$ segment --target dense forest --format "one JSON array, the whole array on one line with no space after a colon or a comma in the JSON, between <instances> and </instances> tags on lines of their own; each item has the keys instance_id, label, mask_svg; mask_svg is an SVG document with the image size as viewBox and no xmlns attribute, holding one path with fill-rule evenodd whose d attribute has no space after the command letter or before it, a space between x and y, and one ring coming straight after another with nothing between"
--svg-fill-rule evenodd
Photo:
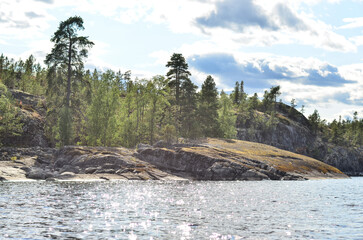
<instances>
[{"instance_id":1,"label":"dense forest","mask_svg":"<svg viewBox=\"0 0 363 240\"><path fill-rule=\"evenodd\" d=\"M23 103L14 101L10 90L16 89L43 97L46 108L46 135L52 146L74 145L135 147L138 143L152 144L161 139L169 142L173 142L204 137L236 138L236 121L248 121L252 119L263 124L268 131L279 121L276 112L277 99L281 93L279 85L272 87L260 97L256 94L248 95L244 90L244 81L236 82L234 90L229 94L223 91L219 93L212 75L206 78L200 89L191 81L191 74L188 70L188 65L182 54L174 53L166 64L167 72L166 76L158 75L148 79L133 79L130 71L123 72L91 70L84 68L84 62L89 50L95 44L86 37L77 34L84 29L82 17L71 17L65 21L62 21L51 39L54 45L52 51L46 56L45 65L39 64L33 56L28 57L25 61L10 59L2 54L0 58L0 145L2 139L12 135L21 134L22 129L18 108ZM340 118L329 123L325 120L321 119L317 110L307 118L311 131L325 140L339 145L352 146L363 145L363 119L355 112L351 120ZM289 108L291 116L303 114L303 109L296 111L296 102L292 98ZM259 113L267 114L271 117L266 120Z\"/></svg>"}]
</instances>

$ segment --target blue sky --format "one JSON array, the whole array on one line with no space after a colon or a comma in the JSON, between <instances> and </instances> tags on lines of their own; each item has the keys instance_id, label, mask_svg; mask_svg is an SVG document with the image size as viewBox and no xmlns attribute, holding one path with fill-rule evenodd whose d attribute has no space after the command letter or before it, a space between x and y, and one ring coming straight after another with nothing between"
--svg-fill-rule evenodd
<instances>
[{"instance_id":1,"label":"blue sky","mask_svg":"<svg viewBox=\"0 0 363 240\"><path fill-rule=\"evenodd\" d=\"M164 66L174 52L182 53L188 61L193 81L199 86L209 74L213 76L220 90L231 91L236 81L244 81L247 93L252 95L256 91L261 98L264 91L272 86L280 85L283 94L279 97L288 104L292 98L296 99L298 106L305 105L305 115L311 114L316 108L322 117L330 121L334 118L350 116L355 110L363 118L363 0L340 1L336 0L292 0L186 0L182 1L170 0L77 0L0 0L0 52L15 59L26 58L32 53L41 63L52 47L50 39L61 21L75 15L81 16L85 23L85 31L80 33L96 43L85 65L90 68L109 69L125 71L130 70L135 78L147 78L159 74L163 75L168 71Z\"/></svg>"}]
</instances>

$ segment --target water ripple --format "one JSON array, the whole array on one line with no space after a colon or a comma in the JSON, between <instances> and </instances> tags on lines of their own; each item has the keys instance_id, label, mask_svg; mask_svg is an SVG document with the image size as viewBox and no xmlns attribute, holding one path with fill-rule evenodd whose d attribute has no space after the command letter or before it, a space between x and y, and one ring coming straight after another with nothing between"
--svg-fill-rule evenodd
<instances>
[{"instance_id":1,"label":"water ripple","mask_svg":"<svg viewBox=\"0 0 363 240\"><path fill-rule=\"evenodd\" d=\"M255 182L130 182L32 182L0 183L0 227L1 239L363 239L363 177L344 180L335 180L292 182L269 181Z\"/></svg>"}]
</instances>

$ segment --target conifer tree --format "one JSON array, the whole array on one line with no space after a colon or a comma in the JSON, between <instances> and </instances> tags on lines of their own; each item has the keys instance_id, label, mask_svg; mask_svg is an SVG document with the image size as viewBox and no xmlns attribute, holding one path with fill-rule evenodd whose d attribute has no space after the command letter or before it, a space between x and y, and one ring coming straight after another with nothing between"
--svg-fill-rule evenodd
<instances>
[{"instance_id":1,"label":"conifer tree","mask_svg":"<svg viewBox=\"0 0 363 240\"><path fill-rule=\"evenodd\" d=\"M64 21L60 22L58 29L50 40L55 44L50 53L46 56L45 63L49 66L56 69L59 66L65 66L67 70L66 96L64 110L62 110L62 121L72 121L70 110L71 102L70 104L72 89L71 90L72 83L72 78L74 78L74 70L79 69L83 67L83 59L88 56L88 49L92 47L95 44L87 38L89 37L78 36L78 30L84 30L83 19L78 16L73 16ZM62 140L62 144L66 145L70 143L71 126L72 122L67 123L62 123L60 135L63 135Z\"/></svg>"},{"instance_id":2,"label":"conifer tree","mask_svg":"<svg viewBox=\"0 0 363 240\"><path fill-rule=\"evenodd\" d=\"M177 134L180 134L181 128L181 107L180 103L181 87L184 81L188 80L191 74L188 70L188 65L185 60L182 54L174 53L171 57L170 61L166 65L166 67L170 68L166 75L168 77L169 83L170 88L174 97L171 101L173 116L174 114L174 123Z\"/></svg>"},{"instance_id":3,"label":"conifer tree","mask_svg":"<svg viewBox=\"0 0 363 240\"><path fill-rule=\"evenodd\" d=\"M247 95L244 90L244 81L241 81L240 86L240 97L239 95L240 99L240 102L244 102L247 98Z\"/></svg>"},{"instance_id":4,"label":"conifer tree","mask_svg":"<svg viewBox=\"0 0 363 240\"><path fill-rule=\"evenodd\" d=\"M319 129L319 125L321 121L320 116L317 110L315 109L313 113L314 114L309 115L308 119L311 126L312 130L314 134L318 134L317 133Z\"/></svg>"},{"instance_id":5,"label":"conifer tree","mask_svg":"<svg viewBox=\"0 0 363 240\"><path fill-rule=\"evenodd\" d=\"M219 106L218 97L218 93L214 79L209 75L206 79L202 85L201 93L200 98L200 105L199 109L200 121L202 123L201 128L204 136L209 137L221 137L222 133L221 134L220 124L218 120L218 112Z\"/></svg>"},{"instance_id":6,"label":"conifer tree","mask_svg":"<svg viewBox=\"0 0 363 240\"><path fill-rule=\"evenodd\" d=\"M187 79L188 79L191 74L188 70L188 65L185 60L185 58L181 55L183 54L174 53L171 57L170 61L166 64L166 67L170 68L167 74L166 74L169 80L169 85L175 92L175 104L179 106L180 90L181 84Z\"/></svg>"},{"instance_id":7,"label":"conifer tree","mask_svg":"<svg viewBox=\"0 0 363 240\"><path fill-rule=\"evenodd\" d=\"M248 106L249 109L252 110L256 110L259 104L259 101L257 93L253 93L255 94L251 97L249 97Z\"/></svg>"},{"instance_id":8,"label":"conifer tree","mask_svg":"<svg viewBox=\"0 0 363 240\"><path fill-rule=\"evenodd\" d=\"M233 95L233 103L237 105L239 105L240 101L240 86L238 81L236 81L234 90Z\"/></svg>"},{"instance_id":9,"label":"conifer tree","mask_svg":"<svg viewBox=\"0 0 363 240\"><path fill-rule=\"evenodd\" d=\"M181 133L180 131L181 136L189 138L197 138L200 133L199 121L196 121L197 115L197 95L196 91L197 87L196 85L192 83L190 79L186 79L181 86L181 97L180 101L181 105Z\"/></svg>"}]
</instances>

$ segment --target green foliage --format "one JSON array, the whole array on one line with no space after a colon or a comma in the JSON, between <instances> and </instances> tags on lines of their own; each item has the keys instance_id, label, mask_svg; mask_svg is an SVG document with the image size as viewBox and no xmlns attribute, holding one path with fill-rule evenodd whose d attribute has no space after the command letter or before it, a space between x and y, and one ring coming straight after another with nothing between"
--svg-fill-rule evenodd
<instances>
[{"instance_id":1,"label":"green foliage","mask_svg":"<svg viewBox=\"0 0 363 240\"><path fill-rule=\"evenodd\" d=\"M218 119L218 110L219 108L218 93L214 79L209 75L206 79L202 85L200 99L199 114L200 122L204 124L201 125L202 132L205 137L221 137L222 133Z\"/></svg>"},{"instance_id":2,"label":"green foliage","mask_svg":"<svg viewBox=\"0 0 363 240\"><path fill-rule=\"evenodd\" d=\"M19 114L19 110L14 106L13 101L11 95L4 84L0 83L0 147L2 144L3 140L7 138L7 137L19 135L22 133L22 128L23 124L21 122L21 118Z\"/></svg>"},{"instance_id":3,"label":"green foliage","mask_svg":"<svg viewBox=\"0 0 363 240\"><path fill-rule=\"evenodd\" d=\"M240 85L238 81L236 81L234 91L232 93L233 99L233 103L237 105L241 104L240 103Z\"/></svg>"},{"instance_id":4,"label":"green foliage","mask_svg":"<svg viewBox=\"0 0 363 240\"><path fill-rule=\"evenodd\" d=\"M162 139L169 143L176 142L180 137L192 139L205 136L213 137L236 138L236 122L247 130L247 134L254 135L258 132L265 134L275 131L277 124L284 119L287 123L286 114L293 118L297 113L295 100L291 100L291 105L282 108L276 104L277 97L281 94L279 85L265 92L261 102L256 93L249 97L244 91L244 82L236 82L234 91L229 95L223 92L219 95L213 78L209 75L204 82L200 92L197 91L198 87L191 81L187 63L181 54L174 53L166 65L169 69L166 77L156 76L150 79L131 79L131 71L122 72L109 70L102 72L94 70L93 74L83 69L83 60L87 55L87 50L94 44L85 37L79 37L76 32L83 29L83 20L78 17L72 17L66 21L61 23L58 30L52 38L54 47L46 59L47 69L41 67L31 55L26 61L9 59L1 54L0 58L0 138L21 133L22 127L18 112L5 86L45 96L47 109L45 133L52 146L73 144L99 146L115 146L134 147L140 142L152 144ZM335 144L349 146L363 146L363 120L358 118L358 112L354 113L352 120L335 120L329 124L321 119L318 111L309 116L311 131L324 140ZM70 49L72 53L70 59L68 53Z\"/></svg>"},{"instance_id":5,"label":"green foliage","mask_svg":"<svg viewBox=\"0 0 363 240\"><path fill-rule=\"evenodd\" d=\"M160 130L158 129L160 125L156 123L160 122L163 113L162 109L168 108L171 105L167 99L168 93L169 95L170 90L168 86L168 81L162 76L154 76L151 81L147 81L147 92L150 105L147 111L148 127L147 125L149 137L148 138L150 144L153 144L155 142L156 136Z\"/></svg>"},{"instance_id":6,"label":"green foliage","mask_svg":"<svg viewBox=\"0 0 363 240\"><path fill-rule=\"evenodd\" d=\"M67 82L65 92L66 97L64 102L65 104L65 109L61 112L60 135L60 140L62 141L62 145L70 144L72 140L70 139L72 130L72 117L70 108L71 106L71 99L72 87L75 83L74 82L83 73L79 70L83 68L83 60L88 54L88 49L92 47L94 43L88 40L88 37L78 36L77 32L80 30L84 30L83 21L81 17L75 16L67 19L67 20L60 22L59 27L51 39L54 44L50 54L46 55L45 63L53 69L51 70L55 72L59 69L66 70ZM49 87L52 89L55 87L51 86ZM62 122L67 121L69 122Z\"/></svg>"},{"instance_id":7,"label":"green foliage","mask_svg":"<svg viewBox=\"0 0 363 240\"><path fill-rule=\"evenodd\" d=\"M63 146L71 144L72 132L72 121L71 116L70 109L66 107L63 107L60 112L60 116L58 124L59 126L59 135L60 145Z\"/></svg>"},{"instance_id":8,"label":"green foliage","mask_svg":"<svg viewBox=\"0 0 363 240\"><path fill-rule=\"evenodd\" d=\"M220 125L223 136L225 138L231 139L236 138L237 131L236 128L236 115L233 109L233 103L226 93L222 90L219 101L221 107L218 111Z\"/></svg>"},{"instance_id":9,"label":"green foliage","mask_svg":"<svg viewBox=\"0 0 363 240\"><path fill-rule=\"evenodd\" d=\"M262 100L263 109L265 112L272 113L276 111L276 107L277 97L281 94L280 90L280 86L275 86L277 87L271 87L269 92L267 91L264 92L263 101Z\"/></svg>"},{"instance_id":10,"label":"green foliage","mask_svg":"<svg viewBox=\"0 0 363 240\"><path fill-rule=\"evenodd\" d=\"M317 134L319 129L320 123L321 121L320 116L317 110L315 109L313 113L314 114L309 115L308 119L311 126L311 128L314 134Z\"/></svg>"},{"instance_id":11,"label":"green foliage","mask_svg":"<svg viewBox=\"0 0 363 240\"><path fill-rule=\"evenodd\" d=\"M181 55L183 54L174 53L171 57L170 61L166 64L166 67L170 68L166 75L168 77L169 81L169 85L170 87L173 91L175 98L175 104L179 106L180 91L180 87L183 82L184 81L188 79L191 74L188 70L188 65L185 60L185 58Z\"/></svg>"},{"instance_id":12,"label":"green foliage","mask_svg":"<svg viewBox=\"0 0 363 240\"><path fill-rule=\"evenodd\" d=\"M36 64L36 59L32 55L24 62L20 59L19 61L15 61L6 57L2 54L0 57L0 82L4 83L7 87L12 89L16 88L20 90L34 94L40 95L44 93L45 89L45 76L46 70L39 65L41 64Z\"/></svg>"},{"instance_id":13,"label":"green foliage","mask_svg":"<svg viewBox=\"0 0 363 240\"><path fill-rule=\"evenodd\" d=\"M342 120L341 116L338 120L333 120L330 124L326 125L326 128L323 134L324 134L329 141L333 143L338 145L355 146L363 146L363 119L358 119L358 113L354 112L352 120Z\"/></svg>"},{"instance_id":14,"label":"green foliage","mask_svg":"<svg viewBox=\"0 0 363 240\"><path fill-rule=\"evenodd\" d=\"M87 134L86 141L87 145L95 146L99 145L106 146L110 146L115 145L114 134L114 130L116 129L117 119L117 109L119 109L120 100L119 97L119 91L118 80L114 72L109 70L102 74L100 81L95 75L92 83L92 89L91 96L93 96L90 104L87 110L86 117L88 120L86 124L87 126Z\"/></svg>"},{"instance_id":15,"label":"green foliage","mask_svg":"<svg viewBox=\"0 0 363 240\"><path fill-rule=\"evenodd\" d=\"M257 93L254 93L254 95L248 99L248 106L249 110L257 110L258 107L260 102L258 98L258 97Z\"/></svg>"},{"instance_id":16,"label":"green foliage","mask_svg":"<svg viewBox=\"0 0 363 240\"><path fill-rule=\"evenodd\" d=\"M162 132L163 136L163 140L165 141L169 144L174 143L176 138L176 130L174 125L168 124L164 126Z\"/></svg>"},{"instance_id":17,"label":"green foliage","mask_svg":"<svg viewBox=\"0 0 363 240\"><path fill-rule=\"evenodd\" d=\"M188 79L183 82L181 87L182 91L181 97L180 116L180 126L181 124L180 134L182 137L195 139L201 135L200 125L198 121L195 120L198 118L198 102L196 90L197 86Z\"/></svg>"},{"instance_id":18,"label":"green foliage","mask_svg":"<svg viewBox=\"0 0 363 240\"><path fill-rule=\"evenodd\" d=\"M182 108L186 107L181 105L186 103L185 98L185 92L190 92L191 83L189 77L191 74L188 70L188 65L185 60L185 58L181 55L183 54L175 53L171 56L171 58L166 65L169 69L166 75L169 81L168 85L169 85L173 97L169 98L171 105L170 109L174 118L173 122L178 134L184 134L185 128L182 131L182 118L185 118L185 116L182 116ZM181 97L184 97L183 102L181 102ZM181 96L182 93L184 96Z\"/></svg>"}]
</instances>

